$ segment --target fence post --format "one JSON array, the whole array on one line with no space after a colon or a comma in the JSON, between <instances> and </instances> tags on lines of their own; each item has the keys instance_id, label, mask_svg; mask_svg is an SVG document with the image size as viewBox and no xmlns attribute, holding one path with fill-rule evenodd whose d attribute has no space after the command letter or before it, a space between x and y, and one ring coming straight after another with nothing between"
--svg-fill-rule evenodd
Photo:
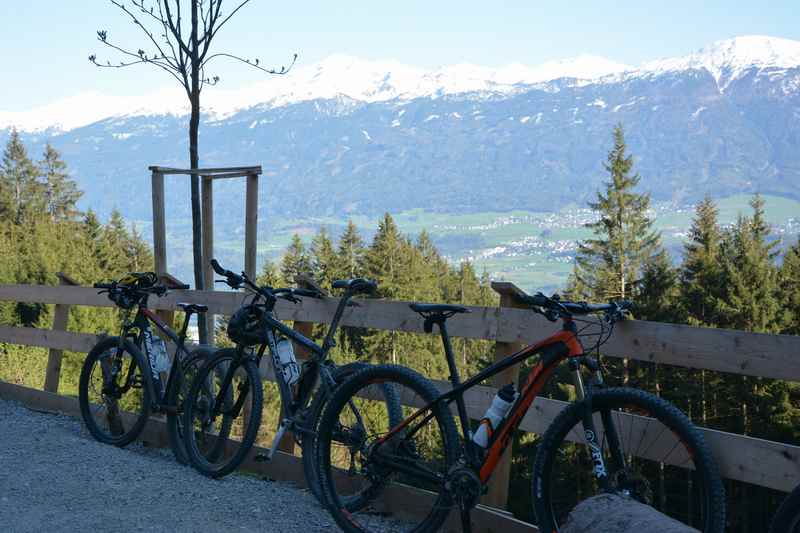
<instances>
[{"instance_id":1,"label":"fence post","mask_svg":"<svg viewBox=\"0 0 800 533\"><path fill-rule=\"evenodd\" d=\"M512 446L509 446L499 461L489 484L487 494L481 498L481 502L486 505L503 509L507 508L510 477ZM516 303L514 296L525 293L511 282L491 282L492 289L500 295L500 308L518 308L525 307ZM514 383L517 387L519 375L519 365L516 365L496 375L492 380L492 384L495 388L499 388L509 383ZM519 343L495 342L495 361L499 361L521 349L523 345Z\"/></svg>"},{"instance_id":2,"label":"fence post","mask_svg":"<svg viewBox=\"0 0 800 533\"><path fill-rule=\"evenodd\" d=\"M213 257L213 176L202 176L202 233L202 270L204 274L204 285L206 291L214 291L214 274L210 261ZM209 346L214 344L214 315L210 313L202 313L197 320L205 320Z\"/></svg>"},{"instance_id":3,"label":"fence post","mask_svg":"<svg viewBox=\"0 0 800 533\"><path fill-rule=\"evenodd\" d=\"M50 349L49 352L44 385L44 390L48 392L57 393L59 385L60 375L62 360L62 350L58 349ZM70 305L66 304L55 304L52 330L61 331L66 331L68 323ZM59 285L74 286L79 285L73 280L62 273L58 273L59 281Z\"/></svg>"},{"instance_id":4,"label":"fence post","mask_svg":"<svg viewBox=\"0 0 800 533\"><path fill-rule=\"evenodd\" d=\"M152 173L152 178L151 182L152 188L153 231L154 266L156 274L161 275L166 274L167 270L166 245L165 210L164 175L160 172L158 167L151 167Z\"/></svg>"},{"instance_id":5,"label":"fence post","mask_svg":"<svg viewBox=\"0 0 800 533\"><path fill-rule=\"evenodd\" d=\"M251 279L255 279L257 250L257 232L258 210L258 175L254 173L247 175L246 190L245 229L245 272Z\"/></svg>"}]
</instances>

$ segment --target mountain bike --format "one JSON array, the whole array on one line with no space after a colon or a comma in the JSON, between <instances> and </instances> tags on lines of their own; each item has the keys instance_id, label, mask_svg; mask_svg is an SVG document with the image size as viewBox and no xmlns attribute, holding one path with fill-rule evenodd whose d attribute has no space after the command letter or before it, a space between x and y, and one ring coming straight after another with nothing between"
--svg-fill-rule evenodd
<instances>
[{"instance_id":1,"label":"mountain bike","mask_svg":"<svg viewBox=\"0 0 800 533\"><path fill-rule=\"evenodd\" d=\"M88 430L97 441L122 447L135 440L143 429L150 415L154 413L166 414L169 442L176 459L182 463L187 463L187 454L183 445L181 409L186 390L187 376L200 367L214 350L205 346L188 349L185 344L186 332L192 315L208 310L204 305L185 303L176 304L185 312L185 319L179 333L175 332L147 307L150 295L163 296L170 290L159 281L155 273L130 273L118 281L93 284L104 293L124 312L120 335L103 338L88 353L82 368L79 384L79 401L81 414ZM152 334L151 323L176 345L171 364L164 341ZM189 285L180 285L173 289L188 289ZM168 372L166 379L161 375Z\"/></svg>"},{"instance_id":2,"label":"mountain bike","mask_svg":"<svg viewBox=\"0 0 800 533\"><path fill-rule=\"evenodd\" d=\"M299 304L302 297L323 298L319 291L307 289L259 287L243 273L239 275L222 268L216 260L212 260L213 269L230 288L245 288L253 298L230 318L227 329L228 335L237 345L233 348L218 350L199 371L188 393L184 415L184 426L192 429L184 433L185 445L192 465L206 476L221 477L231 472L243 462L254 443L262 420L263 394L259 369L262 357L267 350L281 405L278 427L271 446L265 455L256 456L257 460L270 461L287 431L291 431L300 444L307 484L315 496L319 497L319 484L313 459L317 424L323 407L331 392L339 382L367 366L364 362L356 362L337 367L327 356L335 344L334 336L345 308L357 304L350 299L356 294L375 292L376 283L362 278L333 281L333 289L346 289L337 306L322 346L287 326L275 318L273 311L278 298ZM390 414L390 423L400 423L400 403L389 386L380 391L381 399ZM312 356L299 366L293 352L292 341L303 348ZM209 381L214 384L210 389L205 386Z\"/></svg>"},{"instance_id":3,"label":"mountain bike","mask_svg":"<svg viewBox=\"0 0 800 533\"><path fill-rule=\"evenodd\" d=\"M588 304L539 295L518 297L521 302L552 321L562 320L562 330L491 365L473 377L461 383L446 325L447 318L470 311L458 305L412 304L411 308L422 316L426 333L439 328L449 371L451 388L444 393L416 371L396 365L381 365L362 370L340 385L327 404L318 428L318 466L325 502L338 525L346 532L391 531L431 532L439 529L452 510L459 509L463 531L471 531L470 512L486 489L492 474L533 402L563 360L574 377L576 399L556 417L538 443L532 478L534 511L541 531L558 531L576 504L598 493L615 493L656 507L674 517L707 533L724 531L724 491L716 464L702 436L686 416L669 402L640 390L605 386L599 360L590 354L610 338L614 324L625 317L631 303ZM466 401L473 405L482 391L473 389L481 382L538 355L518 393L513 382L499 390L477 432L473 432ZM390 385L402 400L404 420L387 431L372 387ZM369 498L371 504L355 509L350 504L356 494ZM480 430L493 416L496 425ZM583 341L592 338L590 349L585 351ZM505 413L498 418L497 411L505 404ZM486 438L482 447L479 432Z\"/></svg>"},{"instance_id":4,"label":"mountain bike","mask_svg":"<svg viewBox=\"0 0 800 533\"><path fill-rule=\"evenodd\" d=\"M776 513L770 525L769 533L800 533L800 485L798 485L781 504Z\"/></svg>"}]
</instances>

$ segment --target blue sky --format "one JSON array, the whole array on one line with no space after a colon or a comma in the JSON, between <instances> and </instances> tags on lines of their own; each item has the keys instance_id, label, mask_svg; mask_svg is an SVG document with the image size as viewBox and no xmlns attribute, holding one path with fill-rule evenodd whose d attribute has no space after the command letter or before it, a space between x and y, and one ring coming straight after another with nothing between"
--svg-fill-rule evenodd
<instances>
[{"instance_id":1,"label":"blue sky","mask_svg":"<svg viewBox=\"0 0 800 533\"><path fill-rule=\"evenodd\" d=\"M251 0L217 37L214 49L256 57L269 64L280 64L297 51L302 63L313 63L335 52L376 59L394 59L411 64L430 67L464 61L493 66L517 61L532 65L585 53L605 56L615 61L636 65L646 60L689 53L713 41L745 34L761 34L800 40L800 21L796 0L760 2L706 1L643 2L639 1L455 1L451 0L355 1L283 1ZM4 76L1 111L21 111L87 90L122 95L137 94L175 82L152 67L141 66L122 70L100 70L86 60L90 52L106 58L105 51L95 38L96 29L107 29L111 37L136 49L144 43L137 30L108 0L29 0L25 2L0 1L0 46ZM221 62L217 71L227 88L257 80L263 75ZM226 0L228 7L238 5L237 0Z\"/></svg>"}]
</instances>

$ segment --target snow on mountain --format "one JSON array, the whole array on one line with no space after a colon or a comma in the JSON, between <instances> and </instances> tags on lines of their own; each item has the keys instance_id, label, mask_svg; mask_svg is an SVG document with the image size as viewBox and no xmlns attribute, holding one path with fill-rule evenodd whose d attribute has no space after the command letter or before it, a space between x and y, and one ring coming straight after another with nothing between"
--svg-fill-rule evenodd
<instances>
[{"instance_id":1,"label":"snow on mountain","mask_svg":"<svg viewBox=\"0 0 800 533\"><path fill-rule=\"evenodd\" d=\"M744 36L717 42L690 55L648 62L638 69L597 56L583 55L568 59L548 62L534 67L516 63L497 68L461 63L436 69L427 69L406 65L396 61L366 60L342 54L335 54L315 64L296 67L289 75L269 77L260 82L238 89L226 89L222 86L205 88L203 98L204 112L216 119L223 119L240 110L258 105L273 108L304 101L338 99L347 105L395 100L407 101L421 97L436 98L448 95L465 94L510 96L528 90L533 86L567 78L581 85L704 68L713 75L722 91L737 77L752 68L782 69L800 66L800 41L760 36ZM53 128L66 131L112 117L139 115L184 115L189 111L185 96L176 85L143 96L127 97L83 93L25 112L0 112L0 128L14 126L25 131L35 131Z\"/></svg>"},{"instance_id":2,"label":"snow on mountain","mask_svg":"<svg viewBox=\"0 0 800 533\"><path fill-rule=\"evenodd\" d=\"M683 57L664 59L645 63L639 72L646 74L658 74L696 69L704 69L712 74L721 90L725 89L732 81L751 68L773 68L782 69L800 66L800 41L764 36L743 36L730 39L718 41L692 54Z\"/></svg>"}]
</instances>

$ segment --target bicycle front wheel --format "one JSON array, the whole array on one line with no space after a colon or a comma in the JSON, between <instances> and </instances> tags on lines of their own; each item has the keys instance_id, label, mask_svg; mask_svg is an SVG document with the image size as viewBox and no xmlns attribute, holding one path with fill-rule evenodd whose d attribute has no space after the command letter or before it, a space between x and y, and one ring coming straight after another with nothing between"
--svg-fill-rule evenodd
<instances>
[{"instance_id":1,"label":"bicycle front wheel","mask_svg":"<svg viewBox=\"0 0 800 533\"><path fill-rule=\"evenodd\" d=\"M135 440L143 429L151 410L150 376L146 374L150 368L140 350L128 340L120 341L119 337L110 337L98 342L87 355L82 368L79 384L79 402L81 414L87 428L94 438L101 442L122 447Z\"/></svg>"},{"instance_id":2,"label":"bicycle front wheel","mask_svg":"<svg viewBox=\"0 0 800 533\"><path fill-rule=\"evenodd\" d=\"M257 365L251 359L240 356L236 349L221 349L201 369L193 381L184 405L184 442L189 462L199 471L205 475L216 478L224 476L236 469L244 460L254 444L260 426L263 406L263 390Z\"/></svg>"},{"instance_id":3,"label":"bicycle front wheel","mask_svg":"<svg viewBox=\"0 0 800 533\"><path fill-rule=\"evenodd\" d=\"M602 455L608 487L606 491L630 497L705 533L722 533L725 526L725 502L723 485L715 462L700 432L680 410L665 400L641 390L622 388L611 388L592 392L591 405L594 434L582 424L586 412L586 401L571 404L559 414L542 438L538 447L533 474L533 501L539 528L543 531L557 531L577 503L605 491L598 481L598 453ZM593 440L598 449L592 450L587 439Z\"/></svg>"},{"instance_id":4,"label":"bicycle front wheel","mask_svg":"<svg viewBox=\"0 0 800 533\"><path fill-rule=\"evenodd\" d=\"M361 370L338 387L326 405L319 427L317 449L319 476L324 501L336 522L346 532L392 531L399 532L435 532L446 519L454 504L453 492L446 488L452 470L457 462L460 446L453 417L444 404L436 404L429 410L392 432L387 429L390 416L384 398L385 386L391 386L397 393L397 397L403 405L403 416L408 417L435 400L440 395L430 381L410 369L392 365L378 365Z\"/></svg>"}]
</instances>

